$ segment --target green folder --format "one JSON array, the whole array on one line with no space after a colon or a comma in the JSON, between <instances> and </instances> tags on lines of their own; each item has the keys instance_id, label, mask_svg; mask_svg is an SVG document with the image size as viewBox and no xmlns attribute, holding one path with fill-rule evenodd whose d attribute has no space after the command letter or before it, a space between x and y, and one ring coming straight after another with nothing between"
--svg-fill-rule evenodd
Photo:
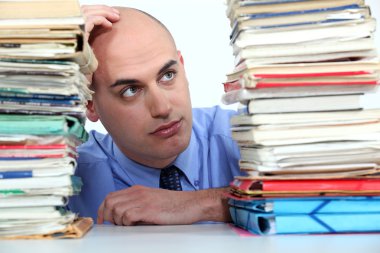
<instances>
[{"instance_id":1,"label":"green folder","mask_svg":"<svg viewBox=\"0 0 380 253\"><path fill-rule=\"evenodd\" d=\"M83 124L80 123L78 119L70 116L58 115L49 116L45 115L20 115L0 114L0 134L14 134L37 135L51 135L74 136L84 143L88 138L88 134L85 130Z\"/></svg>"}]
</instances>

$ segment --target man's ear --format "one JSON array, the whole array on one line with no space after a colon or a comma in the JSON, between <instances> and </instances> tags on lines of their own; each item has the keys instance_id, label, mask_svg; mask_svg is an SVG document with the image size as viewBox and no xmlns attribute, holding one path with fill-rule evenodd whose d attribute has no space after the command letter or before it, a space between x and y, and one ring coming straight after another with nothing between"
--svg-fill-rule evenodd
<instances>
[{"instance_id":1,"label":"man's ear","mask_svg":"<svg viewBox=\"0 0 380 253\"><path fill-rule=\"evenodd\" d=\"M89 100L87 104L86 117L87 115L87 117L90 121L95 122L99 120L99 117L96 111L94 103L92 100Z\"/></svg>"},{"instance_id":2,"label":"man's ear","mask_svg":"<svg viewBox=\"0 0 380 253\"><path fill-rule=\"evenodd\" d=\"M177 53L181 63L182 63L183 66L184 64L184 60L180 50L177 50Z\"/></svg>"}]
</instances>

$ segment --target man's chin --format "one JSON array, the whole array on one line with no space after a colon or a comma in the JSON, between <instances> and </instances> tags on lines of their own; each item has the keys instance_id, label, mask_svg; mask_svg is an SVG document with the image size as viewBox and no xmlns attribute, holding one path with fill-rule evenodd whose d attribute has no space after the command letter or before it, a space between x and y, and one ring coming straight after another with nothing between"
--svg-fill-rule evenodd
<instances>
[{"instance_id":1,"label":"man's chin","mask_svg":"<svg viewBox=\"0 0 380 253\"><path fill-rule=\"evenodd\" d=\"M170 157L177 156L184 151L188 147L189 143L189 141L182 138L180 141L174 141L166 143L166 144L159 147L158 148L158 153L162 153L163 156Z\"/></svg>"}]
</instances>

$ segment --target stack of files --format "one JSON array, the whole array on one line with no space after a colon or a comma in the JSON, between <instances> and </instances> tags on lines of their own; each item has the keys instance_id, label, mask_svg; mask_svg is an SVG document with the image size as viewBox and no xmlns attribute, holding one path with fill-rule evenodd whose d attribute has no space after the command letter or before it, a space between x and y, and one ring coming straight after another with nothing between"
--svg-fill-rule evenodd
<instances>
[{"instance_id":1,"label":"stack of files","mask_svg":"<svg viewBox=\"0 0 380 253\"><path fill-rule=\"evenodd\" d=\"M88 135L84 128L86 103L91 96L86 75L95 70L97 63L92 51L84 39L84 20L80 12L79 3L75 0L28 0L24 1L0 1L0 210L0 238L61 238L80 237L92 227L91 218L80 218L66 208L69 196L79 193L82 185L81 179L74 176L78 156L76 147L87 140Z\"/></svg>"},{"instance_id":2,"label":"stack of files","mask_svg":"<svg viewBox=\"0 0 380 253\"><path fill-rule=\"evenodd\" d=\"M2 58L3 56L0 51L0 113L60 115L61 114L74 116L81 120L84 119L85 104L91 94L87 87L87 80L83 74L79 72L79 66L77 63L68 61L32 60L28 59L16 59Z\"/></svg>"},{"instance_id":3,"label":"stack of files","mask_svg":"<svg viewBox=\"0 0 380 253\"><path fill-rule=\"evenodd\" d=\"M363 104L359 101L364 93L376 93L379 76L380 65L373 35L376 28L376 20L371 17L369 6L365 5L364 0L339 0L335 1L319 0L229 0L227 14L231 21L232 27L231 42L235 59L235 69L227 77L224 87L226 92L221 99L227 104L239 102L244 104L248 113L275 113L270 109L265 109L264 103L274 104L280 112L291 112L299 108L306 109L304 100L294 102L294 106L281 109L282 103L291 101L296 97L316 97L314 101L306 104L321 103L332 103L336 99L344 100L348 94L347 100L353 100L357 102L348 104L340 103L330 110L346 110L363 108ZM317 107L308 109L312 111L325 110Z\"/></svg>"},{"instance_id":4,"label":"stack of files","mask_svg":"<svg viewBox=\"0 0 380 253\"><path fill-rule=\"evenodd\" d=\"M246 177L237 177L232 184L230 208L234 223L254 233L263 234L361 232L380 231L380 226L362 226L350 222L353 217L372 225L378 220L378 213L366 216L364 211L351 210L326 212L329 218L351 224L345 227L325 221L329 229L317 229L312 226L298 227L290 225L296 220L291 220L297 210L282 212L271 211L258 213L251 207L259 201L270 201L274 198L287 206L289 197L300 202L316 200L326 203L325 196L334 197L334 201L359 196L370 203L380 192L377 187L380 161L380 105L367 102L367 94L378 92L380 64L373 36L377 21L371 17L370 9L363 0L340 0L334 1L314 0L231 0L227 2L227 15L230 19L232 28L231 43L235 57L235 69L228 75L224 87L226 92L221 99L227 104L238 103L238 115L231 117L232 137L237 141L241 152L240 169L246 172ZM343 189L340 185L358 184L359 188ZM302 215L305 220L314 219L305 211ZM371 185L368 189L361 189L360 184ZM259 226L264 224L266 228L260 231ZM287 221L288 230L282 227ZM315 188L303 188L309 184ZM267 189L272 183L276 187ZM249 186L243 187L247 181Z\"/></svg>"},{"instance_id":5,"label":"stack of files","mask_svg":"<svg viewBox=\"0 0 380 253\"><path fill-rule=\"evenodd\" d=\"M87 86L87 80L83 73L90 73L96 69L97 63L93 53L88 44L84 40L84 20L80 12L77 1L71 0L66 1L60 0L44 0L40 1L2 1L0 7L0 113L7 113L28 114L32 113L54 115L58 114L73 115L80 119L84 119L85 102L91 97L91 93Z\"/></svg>"},{"instance_id":6,"label":"stack of files","mask_svg":"<svg viewBox=\"0 0 380 253\"><path fill-rule=\"evenodd\" d=\"M72 0L22 0L20 1L1 1L0 16L0 54L2 59L9 59L22 62L27 59L32 60L63 60L68 59L77 63L83 73L92 73L96 68L98 63L89 45L85 40L84 31L84 20L78 7L78 1ZM36 66L37 69L42 66ZM60 62L55 63L60 64Z\"/></svg>"}]
</instances>

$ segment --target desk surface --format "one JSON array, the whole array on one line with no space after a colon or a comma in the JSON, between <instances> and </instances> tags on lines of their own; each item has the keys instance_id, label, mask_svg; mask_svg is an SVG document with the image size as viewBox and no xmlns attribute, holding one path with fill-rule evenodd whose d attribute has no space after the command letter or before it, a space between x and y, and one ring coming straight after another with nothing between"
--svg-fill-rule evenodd
<instances>
[{"instance_id":1,"label":"desk surface","mask_svg":"<svg viewBox=\"0 0 380 253\"><path fill-rule=\"evenodd\" d=\"M228 224L206 224L202 225L172 226L146 226L124 227L109 225L95 225L83 239L48 240L0 240L0 253L69 253L76 252L107 253L122 252L167 253L174 252L178 253L195 252L212 252L221 253L226 252L230 253L235 252L243 253L250 252L264 253L269 252L316 253L337 252L352 253L365 253L380 252L380 234L359 234L329 235L282 235L261 237L257 236L244 237L239 235Z\"/></svg>"}]
</instances>

